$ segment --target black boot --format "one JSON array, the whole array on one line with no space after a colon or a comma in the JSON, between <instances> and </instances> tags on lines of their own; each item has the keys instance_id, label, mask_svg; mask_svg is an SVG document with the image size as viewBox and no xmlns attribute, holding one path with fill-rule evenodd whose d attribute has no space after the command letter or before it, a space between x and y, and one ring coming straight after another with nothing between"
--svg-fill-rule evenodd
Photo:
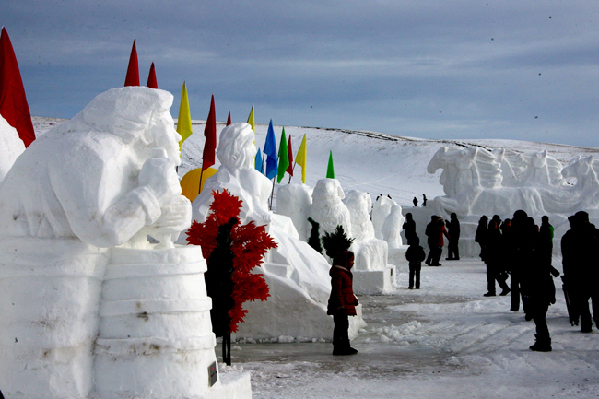
<instances>
[{"instance_id":1,"label":"black boot","mask_svg":"<svg viewBox=\"0 0 599 399\"><path fill-rule=\"evenodd\" d=\"M535 334L535 344L532 346L530 346L530 349L534 351L543 352L547 352L552 351L551 343L551 339L549 337L545 338L539 338L537 334Z\"/></svg>"},{"instance_id":2,"label":"black boot","mask_svg":"<svg viewBox=\"0 0 599 399\"><path fill-rule=\"evenodd\" d=\"M349 340L346 341L345 341L340 345L336 345L334 348L333 355L336 356L343 356L354 355L358 353L358 350L355 349L350 346Z\"/></svg>"}]
</instances>

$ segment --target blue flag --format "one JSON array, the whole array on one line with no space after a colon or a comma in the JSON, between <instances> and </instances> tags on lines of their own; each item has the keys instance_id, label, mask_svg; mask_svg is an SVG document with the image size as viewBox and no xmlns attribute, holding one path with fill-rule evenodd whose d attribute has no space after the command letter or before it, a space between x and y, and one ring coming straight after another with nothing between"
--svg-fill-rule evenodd
<instances>
[{"instance_id":1,"label":"blue flag","mask_svg":"<svg viewBox=\"0 0 599 399\"><path fill-rule=\"evenodd\" d=\"M266 167L265 174L268 179L271 179L277 176L278 171L277 168L277 150L276 139L272 122L272 119L269 124L264 147L264 153L267 157L266 162Z\"/></svg>"},{"instance_id":2,"label":"blue flag","mask_svg":"<svg viewBox=\"0 0 599 399\"><path fill-rule=\"evenodd\" d=\"M262 153L259 147L255 157L255 169L261 172L262 173L264 173L264 169Z\"/></svg>"}]
</instances>

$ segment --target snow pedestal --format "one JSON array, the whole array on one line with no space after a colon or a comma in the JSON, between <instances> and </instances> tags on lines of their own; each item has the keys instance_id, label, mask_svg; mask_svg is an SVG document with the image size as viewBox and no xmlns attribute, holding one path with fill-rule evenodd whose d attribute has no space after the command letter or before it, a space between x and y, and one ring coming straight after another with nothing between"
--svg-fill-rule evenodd
<instances>
[{"instance_id":1,"label":"snow pedestal","mask_svg":"<svg viewBox=\"0 0 599 399\"><path fill-rule=\"evenodd\" d=\"M385 241L375 239L370 241L355 241L349 250L355 253L355 264L352 269L353 277L353 289L356 294L376 295L377 294L388 294L392 292L394 287L395 271L395 266L388 263L388 247Z\"/></svg>"},{"instance_id":2,"label":"snow pedestal","mask_svg":"<svg viewBox=\"0 0 599 399\"><path fill-rule=\"evenodd\" d=\"M55 240L18 238L0 240L0 307L2 314L0 323L0 387L7 398L62 398L69 399L87 398L92 387L93 345L98 332L98 309L102 280L108 258L107 251L96 248L77 240Z\"/></svg>"},{"instance_id":3,"label":"snow pedestal","mask_svg":"<svg viewBox=\"0 0 599 399\"><path fill-rule=\"evenodd\" d=\"M204 276L206 264L199 246L182 246L163 250L145 250L121 248L113 248L111 263L107 266L100 308L100 334L95 346L95 395L99 398L234 398L251 398L251 388L249 374L228 377L226 384L219 380L210 387L209 367L216 361L215 351L216 339L212 331L210 317L211 299L207 297Z\"/></svg>"}]
</instances>

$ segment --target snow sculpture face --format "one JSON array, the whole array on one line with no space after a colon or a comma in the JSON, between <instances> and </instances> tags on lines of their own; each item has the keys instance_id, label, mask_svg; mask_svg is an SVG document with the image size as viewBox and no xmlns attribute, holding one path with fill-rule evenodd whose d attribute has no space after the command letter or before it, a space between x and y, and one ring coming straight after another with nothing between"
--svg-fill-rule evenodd
<instances>
[{"instance_id":1,"label":"snow sculpture face","mask_svg":"<svg viewBox=\"0 0 599 399\"><path fill-rule=\"evenodd\" d=\"M256 153L256 149L253 143L254 139L254 135L250 124L244 123L238 123L230 125L223 129L220 135L217 152L217 156L222 165L232 172L236 170L245 169L253 169L254 157Z\"/></svg>"},{"instance_id":2,"label":"snow sculpture face","mask_svg":"<svg viewBox=\"0 0 599 399\"><path fill-rule=\"evenodd\" d=\"M71 121L60 126L59 130L66 133L72 129L77 130L90 130L106 133L111 133L122 138L125 145L129 145L134 148L140 159L147 159L152 157L152 149L160 147L167 151L168 158L179 166L181 162L180 153L178 144L181 138L174 128L174 122L170 114L170 107L173 97L168 91L154 89L140 90L132 90L132 88L123 88L121 89L113 89L100 94L81 112Z\"/></svg>"}]
</instances>

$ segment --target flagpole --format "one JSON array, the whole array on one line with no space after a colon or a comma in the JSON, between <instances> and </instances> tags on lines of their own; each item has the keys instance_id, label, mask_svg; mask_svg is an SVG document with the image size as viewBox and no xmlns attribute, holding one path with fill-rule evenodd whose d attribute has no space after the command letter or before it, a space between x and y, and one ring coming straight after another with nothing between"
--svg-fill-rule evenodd
<instances>
[{"instance_id":1,"label":"flagpole","mask_svg":"<svg viewBox=\"0 0 599 399\"><path fill-rule=\"evenodd\" d=\"M292 171L293 173L297 164L297 161L294 161L294 164L292 168ZM289 178L288 184L289 184L291 179L293 176L294 175L290 175Z\"/></svg>"},{"instance_id":2,"label":"flagpole","mask_svg":"<svg viewBox=\"0 0 599 399\"><path fill-rule=\"evenodd\" d=\"M203 169L203 164L202 162L202 167L199 183L199 190L198 194L200 194L202 190L202 180L204 167Z\"/></svg>"},{"instance_id":3,"label":"flagpole","mask_svg":"<svg viewBox=\"0 0 599 399\"><path fill-rule=\"evenodd\" d=\"M274 194L274 192L276 180L277 177L275 176L273 179L273 186L270 200L269 209L270 210L272 211L272 206Z\"/></svg>"}]
</instances>

